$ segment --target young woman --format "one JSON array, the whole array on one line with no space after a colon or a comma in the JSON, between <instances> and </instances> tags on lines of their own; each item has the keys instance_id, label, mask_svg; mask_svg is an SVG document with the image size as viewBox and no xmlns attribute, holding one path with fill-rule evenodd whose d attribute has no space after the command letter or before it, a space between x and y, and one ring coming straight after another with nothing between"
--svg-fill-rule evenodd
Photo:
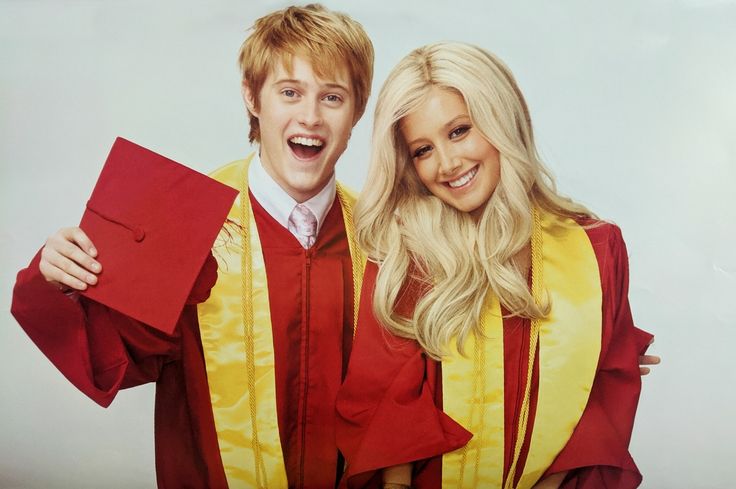
<instances>
[{"instance_id":1,"label":"young woman","mask_svg":"<svg viewBox=\"0 0 736 489\"><path fill-rule=\"evenodd\" d=\"M367 183L356 209L358 239L372 260L366 271L357 334L346 379L338 398L338 443L349 465L343 483L350 487L587 488L636 487L642 479L627 449L641 384L637 359L652 337L634 327L627 298L628 276L626 249L618 227L598 219L584 207L558 194L536 151L527 106L511 72L497 57L477 47L456 43L440 43L419 48L404 58L388 77L379 96L374 123L374 148Z\"/></svg>"}]
</instances>

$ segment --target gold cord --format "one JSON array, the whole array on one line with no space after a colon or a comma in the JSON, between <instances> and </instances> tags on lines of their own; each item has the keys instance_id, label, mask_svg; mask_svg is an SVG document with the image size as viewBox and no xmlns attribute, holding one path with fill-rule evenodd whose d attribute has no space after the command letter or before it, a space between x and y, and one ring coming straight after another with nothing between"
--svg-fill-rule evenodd
<instances>
[{"instance_id":1,"label":"gold cord","mask_svg":"<svg viewBox=\"0 0 736 489\"><path fill-rule=\"evenodd\" d=\"M253 327L254 319L252 304L252 271L250 241L250 210L248 190L247 165L243 165L243 174L241 178L240 199L240 232L242 252L241 259L242 295L241 301L246 355L246 373L248 389L248 398L250 413L252 433L252 446L254 458L256 481L258 488L266 489L268 485L265 465L258 436L255 376L255 344Z\"/></svg>"},{"instance_id":2,"label":"gold cord","mask_svg":"<svg viewBox=\"0 0 736 489\"><path fill-rule=\"evenodd\" d=\"M468 452L470 445L472 445L475 452L475 459L473 479L473 487L476 487L479 482L479 473L481 462L481 450L483 446L483 431L485 423L485 416L484 401L486 388L485 363L486 351L483 345L485 338L481 335L476 334L474 341L474 348L473 369L474 373L473 394L473 399L471 399L471 410L468 422L470 426L474 426L473 420L477 411L479 418L479 422L476 426L480 426L480 431L474 435L470 442L464 446L461 454L460 467L460 476L458 482L458 488L462 488L464 483L464 478ZM481 314L480 320L481 326L481 331L487 331L487 323L485 314Z\"/></svg>"},{"instance_id":3,"label":"gold cord","mask_svg":"<svg viewBox=\"0 0 736 489\"><path fill-rule=\"evenodd\" d=\"M476 451L476 459L474 469L474 477L476 488L479 482L479 472L481 464L481 449L483 445L483 439L485 423L485 410L483 406L485 402L486 382L486 377L484 374L486 367L486 350L483 345L485 338L481 336L476 342L476 354L478 366L476 374L479 379L478 387L477 402L480 418L479 425L482 429L478 437L478 443ZM483 327L483 331L487 330L486 320L484 319L480 322Z\"/></svg>"},{"instance_id":4,"label":"gold cord","mask_svg":"<svg viewBox=\"0 0 736 489\"><path fill-rule=\"evenodd\" d=\"M337 183L336 187L337 191L337 195L341 204L346 235L348 239L351 262L353 285L353 336L357 327L360 294L365 262L361 251L356 239L354 229L355 229L352 211L352 207L345 190L341 184Z\"/></svg>"},{"instance_id":5,"label":"gold cord","mask_svg":"<svg viewBox=\"0 0 736 489\"><path fill-rule=\"evenodd\" d=\"M531 325L527 375L523 400L520 415L514 454L505 485L505 489L514 489L514 481L521 451L526 435L530 406L531 391L534 363L539 335L540 325L540 319L531 319ZM536 304L540 304L543 291L543 269L541 217L538 209L533 208L533 227L531 243L532 275L532 295Z\"/></svg>"}]
</instances>

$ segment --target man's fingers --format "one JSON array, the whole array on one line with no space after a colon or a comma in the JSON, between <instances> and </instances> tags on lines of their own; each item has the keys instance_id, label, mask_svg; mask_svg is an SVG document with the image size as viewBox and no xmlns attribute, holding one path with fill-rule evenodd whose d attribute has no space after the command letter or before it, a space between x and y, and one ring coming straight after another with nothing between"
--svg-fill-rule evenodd
<instances>
[{"instance_id":1,"label":"man's fingers","mask_svg":"<svg viewBox=\"0 0 736 489\"><path fill-rule=\"evenodd\" d=\"M70 275L63 272L57 269L59 278L56 282L62 285L62 290L68 288L81 291L86 289L88 286L86 283L79 280Z\"/></svg>"},{"instance_id":2,"label":"man's fingers","mask_svg":"<svg viewBox=\"0 0 736 489\"><path fill-rule=\"evenodd\" d=\"M42 255L42 259L39 264L39 269L47 281L54 282L79 290L85 290L88 284L94 284L98 281L96 276L83 268L73 261L52 248L44 248Z\"/></svg>"},{"instance_id":3,"label":"man's fingers","mask_svg":"<svg viewBox=\"0 0 736 489\"><path fill-rule=\"evenodd\" d=\"M647 367L640 367L640 375L643 376L647 375L650 373L651 369Z\"/></svg>"},{"instance_id":4,"label":"man's fingers","mask_svg":"<svg viewBox=\"0 0 736 489\"><path fill-rule=\"evenodd\" d=\"M63 228L47 239L42 256L42 260L47 254L51 264L63 269L60 262L56 264L50 252L54 252L73 261L90 272L97 273L101 272L101 264L94 259L98 253L89 239L83 231L78 228Z\"/></svg>"},{"instance_id":5,"label":"man's fingers","mask_svg":"<svg viewBox=\"0 0 736 489\"><path fill-rule=\"evenodd\" d=\"M59 243L57 248L54 249L59 255L72 261L78 265L84 268L89 272L98 273L101 271L101 266L96 260L76 244L68 241L64 241ZM88 284L93 282L87 280ZM62 266L58 267L65 270ZM78 278L82 278L80 275Z\"/></svg>"},{"instance_id":6,"label":"man's fingers","mask_svg":"<svg viewBox=\"0 0 736 489\"><path fill-rule=\"evenodd\" d=\"M48 282L57 286L61 289L71 288L77 290L84 290L87 288L87 284L66 273L62 270L46 262L42 261L39 265L39 270Z\"/></svg>"},{"instance_id":7,"label":"man's fingers","mask_svg":"<svg viewBox=\"0 0 736 489\"><path fill-rule=\"evenodd\" d=\"M69 240L75 243L90 256L94 258L97 256L97 251L94 246L92 242L80 227L75 227L73 228L67 228Z\"/></svg>"}]
</instances>

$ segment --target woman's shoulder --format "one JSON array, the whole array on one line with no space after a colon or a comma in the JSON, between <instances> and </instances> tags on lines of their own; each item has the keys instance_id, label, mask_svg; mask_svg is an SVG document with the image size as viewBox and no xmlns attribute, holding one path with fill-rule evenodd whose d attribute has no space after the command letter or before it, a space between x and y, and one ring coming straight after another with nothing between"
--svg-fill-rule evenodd
<instances>
[{"instance_id":1,"label":"woman's shoulder","mask_svg":"<svg viewBox=\"0 0 736 489\"><path fill-rule=\"evenodd\" d=\"M585 230L597 260L601 276L602 283L611 285L618 282L625 275L628 268L628 251L622 235L621 228L613 222L597 218L585 218L577 221L580 226Z\"/></svg>"},{"instance_id":2,"label":"woman's shoulder","mask_svg":"<svg viewBox=\"0 0 736 489\"><path fill-rule=\"evenodd\" d=\"M621 229L618 225L611 221L592 217L582 217L575 220L585 231L593 247L597 252L602 251L613 252L624 246L624 242Z\"/></svg>"}]
</instances>

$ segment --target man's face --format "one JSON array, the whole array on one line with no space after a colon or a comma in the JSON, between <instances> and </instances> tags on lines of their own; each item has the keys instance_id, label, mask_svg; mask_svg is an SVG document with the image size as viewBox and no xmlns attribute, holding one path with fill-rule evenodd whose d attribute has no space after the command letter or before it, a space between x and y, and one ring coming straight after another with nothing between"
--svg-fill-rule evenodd
<instances>
[{"instance_id":1,"label":"man's face","mask_svg":"<svg viewBox=\"0 0 736 489\"><path fill-rule=\"evenodd\" d=\"M309 61L299 56L293 56L291 73L278 61L274 63L274 68L267 77L259 94L253 94L248 86L244 86L243 95L249 110L259 119L260 133L260 157L266 171L296 202L302 202L317 194L331 178L337 161L346 148L353 124L355 101L351 83L346 69L336 70L332 77L325 79L317 77ZM260 97L257 110L254 95Z\"/></svg>"}]
</instances>

